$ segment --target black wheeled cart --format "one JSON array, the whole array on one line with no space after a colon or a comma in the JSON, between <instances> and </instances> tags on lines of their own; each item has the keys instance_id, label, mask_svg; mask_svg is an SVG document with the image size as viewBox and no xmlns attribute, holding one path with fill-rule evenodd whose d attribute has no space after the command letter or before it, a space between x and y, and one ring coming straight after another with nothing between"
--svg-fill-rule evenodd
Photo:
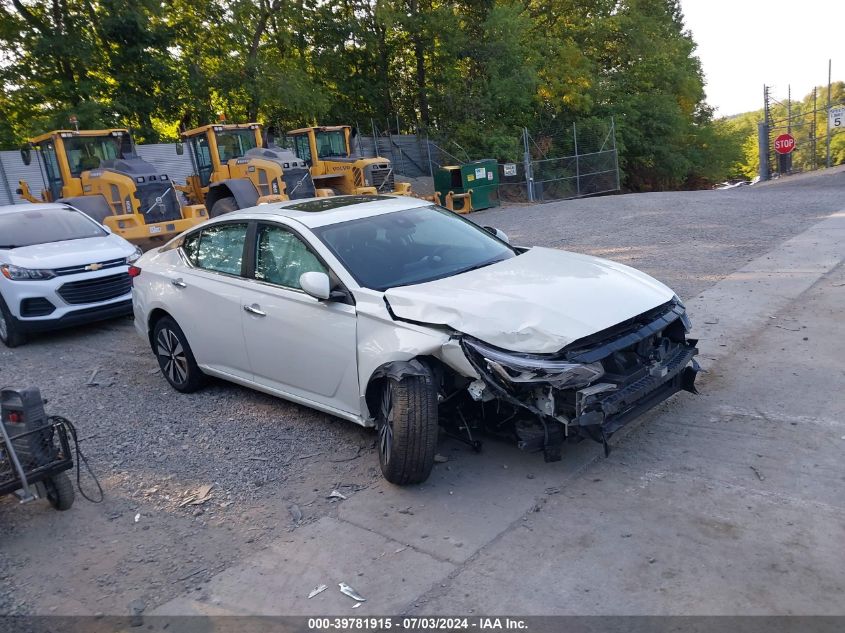
<instances>
[{"instance_id":1,"label":"black wheeled cart","mask_svg":"<svg viewBox=\"0 0 845 633\"><path fill-rule=\"evenodd\" d=\"M66 471L73 467L66 426L58 421L51 421L44 412L44 402L38 388L5 388L0 391L0 495L15 494L23 503L45 498L56 510L67 510L72 506L74 499L74 490L72 482Z\"/></svg>"}]
</instances>

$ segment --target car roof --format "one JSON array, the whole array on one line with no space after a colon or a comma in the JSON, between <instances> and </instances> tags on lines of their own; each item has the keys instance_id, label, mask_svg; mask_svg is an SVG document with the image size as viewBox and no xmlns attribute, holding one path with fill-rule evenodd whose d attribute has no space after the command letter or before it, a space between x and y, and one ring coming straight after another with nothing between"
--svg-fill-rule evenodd
<instances>
[{"instance_id":1,"label":"car roof","mask_svg":"<svg viewBox=\"0 0 845 633\"><path fill-rule=\"evenodd\" d=\"M366 217L371 217L403 210L428 206L433 203L422 199L406 196L386 196L356 195L306 199L264 204L226 214L219 219L292 219L310 228L314 228Z\"/></svg>"},{"instance_id":2,"label":"car roof","mask_svg":"<svg viewBox=\"0 0 845 633\"><path fill-rule=\"evenodd\" d=\"M4 205L0 205L0 214L5 214L19 212L44 210L59 209L63 210L68 208L69 205L61 203L21 203L23 204Z\"/></svg>"}]
</instances>

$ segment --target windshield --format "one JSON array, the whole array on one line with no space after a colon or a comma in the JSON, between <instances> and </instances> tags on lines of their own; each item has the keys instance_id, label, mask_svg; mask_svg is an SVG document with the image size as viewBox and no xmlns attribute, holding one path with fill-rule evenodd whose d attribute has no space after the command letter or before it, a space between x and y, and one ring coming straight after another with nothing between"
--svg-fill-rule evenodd
<instances>
[{"instance_id":1,"label":"windshield","mask_svg":"<svg viewBox=\"0 0 845 633\"><path fill-rule=\"evenodd\" d=\"M361 286L382 291L390 288L421 283L451 276L513 257L515 253L512 248L475 224L447 210L431 206L353 220L314 229L315 233L343 264Z\"/></svg>"},{"instance_id":2,"label":"windshield","mask_svg":"<svg viewBox=\"0 0 845 633\"><path fill-rule=\"evenodd\" d=\"M255 130L244 129L242 130L225 130L220 132L216 132L216 139L218 152L221 162L226 162L231 159L243 157L247 151L256 147Z\"/></svg>"},{"instance_id":3,"label":"windshield","mask_svg":"<svg viewBox=\"0 0 845 633\"><path fill-rule=\"evenodd\" d=\"M319 158L336 157L347 157L345 134L341 129L336 131L316 131L316 145Z\"/></svg>"},{"instance_id":4,"label":"windshield","mask_svg":"<svg viewBox=\"0 0 845 633\"><path fill-rule=\"evenodd\" d=\"M95 237L101 237L107 235L106 231L82 212L69 208L57 208L55 209L37 209L16 211L0 214L0 248L16 248L46 243Z\"/></svg>"},{"instance_id":5,"label":"windshield","mask_svg":"<svg viewBox=\"0 0 845 633\"><path fill-rule=\"evenodd\" d=\"M125 135L118 136L105 135L101 136L71 136L63 139L69 167L72 177L79 177L82 172L99 168L103 161L119 159L124 157L124 153L129 153L129 138Z\"/></svg>"}]
</instances>

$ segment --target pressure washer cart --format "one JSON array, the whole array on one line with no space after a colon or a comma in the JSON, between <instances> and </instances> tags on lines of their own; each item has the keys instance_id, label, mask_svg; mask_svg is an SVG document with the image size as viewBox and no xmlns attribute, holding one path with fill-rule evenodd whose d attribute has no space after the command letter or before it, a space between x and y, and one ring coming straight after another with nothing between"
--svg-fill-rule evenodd
<instances>
[{"instance_id":1,"label":"pressure washer cart","mask_svg":"<svg viewBox=\"0 0 845 633\"><path fill-rule=\"evenodd\" d=\"M45 497L56 510L67 510L72 506L74 499L74 487L66 471L73 467L66 425L60 421L47 418L44 409L44 402L38 388L5 388L0 391L0 496L15 493L23 503Z\"/></svg>"}]
</instances>

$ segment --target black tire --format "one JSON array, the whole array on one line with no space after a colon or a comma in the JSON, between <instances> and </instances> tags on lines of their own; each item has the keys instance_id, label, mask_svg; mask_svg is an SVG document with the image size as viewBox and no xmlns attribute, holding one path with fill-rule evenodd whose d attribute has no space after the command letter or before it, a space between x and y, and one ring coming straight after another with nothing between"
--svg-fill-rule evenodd
<instances>
[{"instance_id":1,"label":"black tire","mask_svg":"<svg viewBox=\"0 0 845 633\"><path fill-rule=\"evenodd\" d=\"M219 216L239 209L238 205L234 197L230 196L217 200L208 211L209 211L209 217L214 218Z\"/></svg>"},{"instance_id":2,"label":"black tire","mask_svg":"<svg viewBox=\"0 0 845 633\"><path fill-rule=\"evenodd\" d=\"M53 508L60 511L66 511L73 505L75 494L73 484L66 472L61 472L43 481L47 492L47 499Z\"/></svg>"},{"instance_id":3,"label":"black tire","mask_svg":"<svg viewBox=\"0 0 845 633\"><path fill-rule=\"evenodd\" d=\"M437 394L431 376L407 376L399 380L388 378L383 382L377 417L379 434L378 441L379 462L385 479L397 485L420 483L428 478L434 463L438 432Z\"/></svg>"},{"instance_id":4,"label":"black tire","mask_svg":"<svg viewBox=\"0 0 845 633\"><path fill-rule=\"evenodd\" d=\"M185 336L178 324L171 317L163 317L155 323L153 334L153 350L157 357L162 374L172 387L178 391L185 393L192 393L201 388L206 382L206 376L199 368Z\"/></svg>"},{"instance_id":5,"label":"black tire","mask_svg":"<svg viewBox=\"0 0 845 633\"><path fill-rule=\"evenodd\" d=\"M21 329L18 321L11 313L4 299L0 295L0 339L8 348L13 348L23 344L26 340L26 335Z\"/></svg>"}]
</instances>

